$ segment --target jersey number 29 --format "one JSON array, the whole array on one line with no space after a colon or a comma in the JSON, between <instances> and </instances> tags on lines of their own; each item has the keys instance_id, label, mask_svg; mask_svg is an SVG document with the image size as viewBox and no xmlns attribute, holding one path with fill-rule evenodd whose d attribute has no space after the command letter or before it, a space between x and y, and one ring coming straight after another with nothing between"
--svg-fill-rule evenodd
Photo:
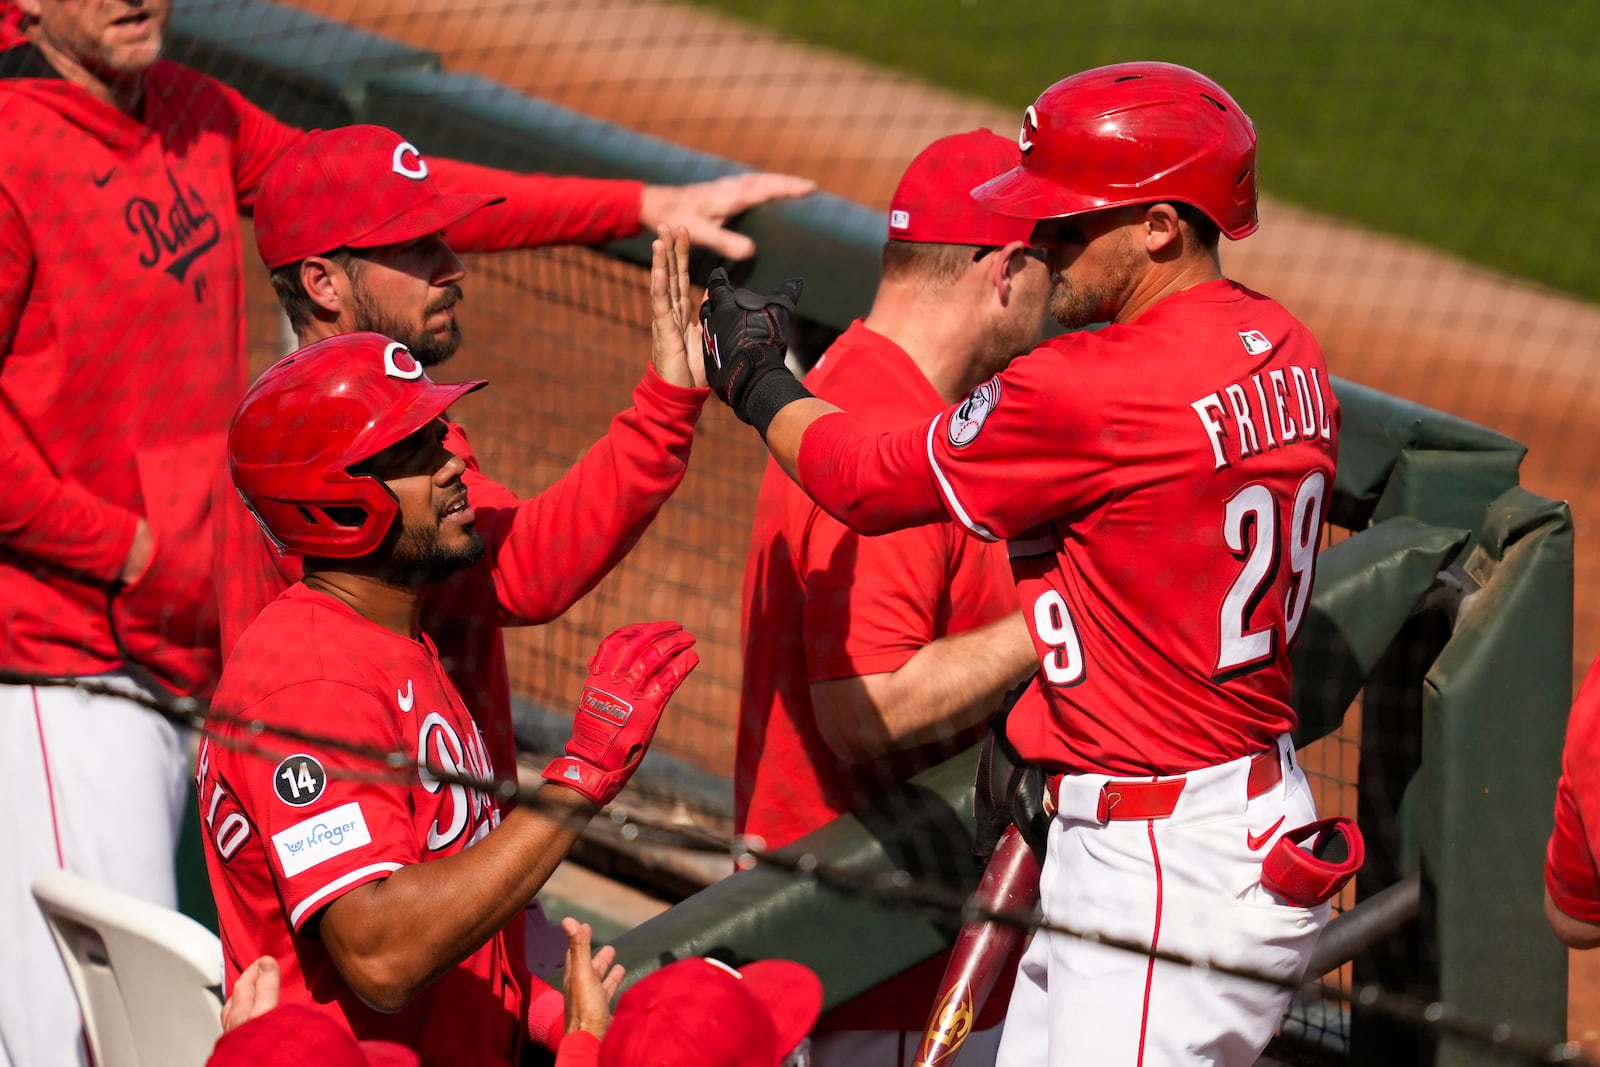
<instances>
[{"instance_id":1,"label":"jersey number 29","mask_svg":"<svg viewBox=\"0 0 1600 1067\"><path fill-rule=\"evenodd\" d=\"M1278 499L1268 487L1259 483L1247 484L1225 503L1223 522L1224 541L1241 568L1225 594L1218 615L1218 654L1213 676L1218 681L1243 674L1274 659L1280 646L1275 625L1253 626L1252 617L1274 583L1286 551L1290 580L1283 607L1282 648L1290 647L1303 621L1310 597L1315 560L1320 541L1327 484L1325 473L1314 470L1299 483L1284 529ZM1032 624L1039 641L1050 649L1041 660L1045 681L1058 686L1074 685L1084 677L1085 661L1082 642L1061 592L1049 588L1034 600Z\"/></svg>"}]
</instances>

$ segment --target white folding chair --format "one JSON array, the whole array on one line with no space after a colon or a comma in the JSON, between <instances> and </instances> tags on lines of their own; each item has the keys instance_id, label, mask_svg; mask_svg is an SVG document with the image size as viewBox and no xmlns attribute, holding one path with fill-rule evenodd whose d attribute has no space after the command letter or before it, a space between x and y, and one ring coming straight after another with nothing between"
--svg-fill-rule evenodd
<instances>
[{"instance_id":1,"label":"white folding chair","mask_svg":"<svg viewBox=\"0 0 1600 1067\"><path fill-rule=\"evenodd\" d=\"M202 1067L220 1033L222 950L218 937L188 917L64 871L50 871L36 879L31 890L48 920L76 992L97 1067Z\"/></svg>"}]
</instances>

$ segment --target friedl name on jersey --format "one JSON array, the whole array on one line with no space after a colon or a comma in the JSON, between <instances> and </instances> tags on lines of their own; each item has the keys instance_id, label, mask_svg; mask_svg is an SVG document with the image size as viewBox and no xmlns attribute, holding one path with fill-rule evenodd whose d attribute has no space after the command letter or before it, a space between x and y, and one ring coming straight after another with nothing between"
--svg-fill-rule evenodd
<instances>
[{"instance_id":1,"label":"friedl name on jersey","mask_svg":"<svg viewBox=\"0 0 1600 1067\"><path fill-rule=\"evenodd\" d=\"M1321 368L1292 365L1244 377L1191 402L1210 447L1216 470L1221 470L1236 462L1297 442L1331 444L1335 436L1330 417L1331 402Z\"/></svg>"}]
</instances>

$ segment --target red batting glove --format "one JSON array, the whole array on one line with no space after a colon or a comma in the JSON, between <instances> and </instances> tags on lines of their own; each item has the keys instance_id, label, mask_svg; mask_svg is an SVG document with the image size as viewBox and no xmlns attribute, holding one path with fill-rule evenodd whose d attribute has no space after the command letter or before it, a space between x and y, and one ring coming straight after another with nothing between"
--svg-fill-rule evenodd
<instances>
[{"instance_id":1,"label":"red batting glove","mask_svg":"<svg viewBox=\"0 0 1600 1067\"><path fill-rule=\"evenodd\" d=\"M543 779L571 788L604 808L630 779L655 733L662 710L674 692L700 660L692 650L695 638L675 622L657 622L623 627L604 639L589 666L589 677L575 714L573 734L564 755L553 760L544 770Z\"/></svg>"}]
</instances>

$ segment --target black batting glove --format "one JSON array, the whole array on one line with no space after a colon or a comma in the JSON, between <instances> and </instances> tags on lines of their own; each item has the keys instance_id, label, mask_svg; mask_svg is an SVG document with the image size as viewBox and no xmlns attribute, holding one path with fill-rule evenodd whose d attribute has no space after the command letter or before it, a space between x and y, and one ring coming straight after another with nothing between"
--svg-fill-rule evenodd
<instances>
[{"instance_id":1,"label":"black batting glove","mask_svg":"<svg viewBox=\"0 0 1600 1067\"><path fill-rule=\"evenodd\" d=\"M981 866L987 865L1007 827L1016 824L1025 841L1040 858L1044 857L1051 818L1045 806L1049 777L1041 766L1027 762L1009 742L1006 729L1010 711L1031 684L1030 680L1020 684L1007 694L991 722L991 731L983 742L976 774L974 800L975 829L973 851Z\"/></svg>"},{"instance_id":2,"label":"black batting glove","mask_svg":"<svg viewBox=\"0 0 1600 1067\"><path fill-rule=\"evenodd\" d=\"M710 274L701 313L708 385L742 420L752 425L765 437L767 427L782 406L811 395L795 378L785 364L790 321L804 284L801 278L786 279L767 295L733 287L724 269L719 267Z\"/></svg>"}]
</instances>

